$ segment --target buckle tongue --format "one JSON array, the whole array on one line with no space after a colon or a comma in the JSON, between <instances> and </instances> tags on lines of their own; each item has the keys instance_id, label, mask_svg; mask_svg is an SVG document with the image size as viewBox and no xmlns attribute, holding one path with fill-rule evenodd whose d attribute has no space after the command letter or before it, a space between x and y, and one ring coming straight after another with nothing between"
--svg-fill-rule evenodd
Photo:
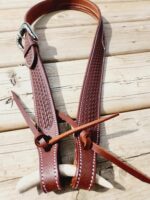
<instances>
[{"instance_id":1,"label":"buckle tongue","mask_svg":"<svg viewBox=\"0 0 150 200\"><path fill-rule=\"evenodd\" d=\"M35 40L37 41L38 39L37 35L35 33L32 29L30 25L31 24L29 24L26 22L24 22L21 26L19 30L19 34L18 32L17 37L16 41L18 46L22 51L24 48L24 47L22 43L22 40L25 33L28 32L31 37Z\"/></svg>"}]
</instances>

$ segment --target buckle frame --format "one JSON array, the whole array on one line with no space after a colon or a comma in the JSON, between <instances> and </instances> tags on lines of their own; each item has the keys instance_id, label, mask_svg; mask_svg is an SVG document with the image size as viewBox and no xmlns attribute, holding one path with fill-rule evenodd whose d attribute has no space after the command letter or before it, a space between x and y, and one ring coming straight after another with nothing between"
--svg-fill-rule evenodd
<instances>
[{"instance_id":1,"label":"buckle frame","mask_svg":"<svg viewBox=\"0 0 150 200\"><path fill-rule=\"evenodd\" d=\"M38 38L34 31L32 29L30 25L31 24L29 24L26 22L24 22L21 26L19 30L19 33L17 35L16 41L19 48L23 51L24 49L24 47L22 43L22 39L23 39L25 33L28 32L31 37L36 41L38 41Z\"/></svg>"}]
</instances>

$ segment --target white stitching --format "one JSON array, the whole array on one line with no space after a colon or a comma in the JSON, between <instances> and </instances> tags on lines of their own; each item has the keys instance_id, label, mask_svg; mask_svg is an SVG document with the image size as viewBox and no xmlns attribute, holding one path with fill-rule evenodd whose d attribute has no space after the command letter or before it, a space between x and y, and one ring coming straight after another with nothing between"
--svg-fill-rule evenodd
<instances>
[{"instance_id":1,"label":"white stitching","mask_svg":"<svg viewBox=\"0 0 150 200\"><path fill-rule=\"evenodd\" d=\"M41 181L44 192L48 193L47 192L49 191L47 191L44 179L43 174L43 170L44 172L43 167L43 157L41 149L39 147L40 160L40 164L41 168L40 166L41 176Z\"/></svg>"},{"instance_id":2,"label":"white stitching","mask_svg":"<svg viewBox=\"0 0 150 200\"><path fill-rule=\"evenodd\" d=\"M53 159L54 163L54 174L56 183L58 190L61 190L60 186L59 186L57 178L57 174L56 161L56 145L54 145L53 149L54 147L54 161Z\"/></svg>"},{"instance_id":3,"label":"white stitching","mask_svg":"<svg viewBox=\"0 0 150 200\"><path fill-rule=\"evenodd\" d=\"M93 157L92 173L89 187L88 189L90 189L92 185L95 171L95 163L96 155L94 152ZM80 160L79 158L79 170L77 175L77 179L76 183L75 188L77 188L79 184L81 176L82 160L82 159ZM81 97L82 99L80 101L81 103L79 108L79 112L80 114L81 110L83 103L83 99L82 101L85 92L85 86L83 85L84 88L83 89L82 97ZM98 36L98 34L96 34L96 37L94 41L93 47L91 53L91 55L93 54L94 48L95 47ZM90 61L89 59L88 66L89 66L92 60L92 56L91 56L90 57ZM99 25L98 23L98 27L97 32L99 31L101 25L101 21ZM79 115L78 123L80 124L81 122L81 118ZM82 158L82 153L81 149L79 154L80 158ZM87 69L89 70L85 73L88 74L90 69L90 68ZM87 79L87 76L85 76L85 78L84 83ZM79 138L78 141L79 145L81 145ZM98 134L98 129L97 131L97 136ZM98 136L97 139L98 141Z\"/></svg>"},{"instance_id":4,"label":"white stitching","mask_svg":"<svg viewBox=\"0 0 150 200\"><path fill-rule=\"evenodd\" d=\"M57 168L56 165L56 156L57 158L56 151L56 146L58 144L55 144L54 146L53 144L54 152L53 150L54 154L54 161L53 159L54 163L54 166L53 164L54 170L54 174L56 183L58 190L61 190L60 186L58 182ZM55 133L59 133L57 132L59 131L55 129L58 129L55 127L57 127L55 119L54 121L53 119L55 130ZM56 134L57 135L59 134Z\"/></svg>"},{"instance_id":5,"label":"white stitching","mask_svg":"<svg viewBox=\"0 0 150 200\"><path fill-rule=\"evenodd\" d=\"M88 190L90 190L93 184L95 172L95 166L96 158L96 154L94 151L93 157L93 161L92 170L92 174L90 184ZM99 128L97 128L97 142L98 144L99 134Z\"/></svg>"},{"instance_id":6,"label":"white stitching","mask_svg":"<svg viewBox=\"0 0 150 200\"><path fill-rule=\"evenodd\" d=\"M43 166L43 154L41 150L42 149L39 149L40 157L40 161L41 169L40 167L41 175L41 181L43 189L45 192L48 192L46 188L46 186L43 174L44 171ZM53 165L55 180L58 190L62 190L61 189L58 183L57 174L56 159L56 155L57 157L56 152L56 145L54 145L54 152L53 150L54 156L54 160L53 158L54 165ZM54 128L55 126L55 133L59 131L56 130L56 122L53 118L53 122L55 123ZM37 70L42 70L38 68L37 68ZM51 99L49 97L49 99L51 103ZM34 75L36 75L35 73ZM41 81L43 81L42 79ZM42 72L43 74L43 71ZM33 80L34 82L34 79ZM46 86L47 88L47 85ZM35 102L36 104L36 101ZM37 110L36 111L37 113Z\"/></svg>"},{"instance_id":7,"label":"white stitching","mask_svg":"<svg viewBox=\"0 0 150 200\"><path fill-rule=\"evenodd\" d=\"M76 183L75 188L76 189L77 189L80 181L82 169L82 154L81 143L79 139L80 138L77 138L79 146L79 153L80 151L79 156L79 169Z\"/></svg>"}]
</instances>

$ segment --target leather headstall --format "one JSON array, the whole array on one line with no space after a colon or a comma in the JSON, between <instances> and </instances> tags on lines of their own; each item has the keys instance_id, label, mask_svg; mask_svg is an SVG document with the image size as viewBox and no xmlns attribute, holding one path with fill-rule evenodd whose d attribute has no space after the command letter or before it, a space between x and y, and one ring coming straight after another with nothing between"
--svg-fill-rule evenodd
<instances>
[{"instance_id":1,"label":"leather headstall","mask_svg":"<svg viewBox=\"0 0 150 200\"><path fill-rule=\"evenodd\" d=\"M62 189L63 183L60 178L58 165L59 163L58 155L59 141L63 138L71 134L74 134L75 148L75 156L74 165L76 165L76 173L72 180L71 185L73 189L78 189L80 188L90 190L95 181L96 171L96 155L98 154L103 157L112 162L137 178L150 184L150 178L117 157L114 154L103 148L99 145L100 139L100 123L119 115L117 114L113 114L105 117L101 117L101 99L102 89L103 67L105 48L103 25L100 10L95 4L87 0L45 0L35 5L26 13L24 21L18 33L17 42L23 52L26 64L30 71L35 111L35 123L30 117L24 108L19 97L12 91L13 97L24 118L34 135L36 147L38 148L40 168L41 186L44 192L56 191ZM39 17L51 12L63 10L70 10L70 9L84 12L93 17L98 21L98 24L95 36L86 71L80 98L76 121L75 121L70 117L62 112L56 111L54 104L50 87L43 63L40 55L40 51L38 45L38 38L33 30L31 26ZM72 130L60 134L58 127L58 118L60 118L72 126Z\"/></svg>"}]
</instances>

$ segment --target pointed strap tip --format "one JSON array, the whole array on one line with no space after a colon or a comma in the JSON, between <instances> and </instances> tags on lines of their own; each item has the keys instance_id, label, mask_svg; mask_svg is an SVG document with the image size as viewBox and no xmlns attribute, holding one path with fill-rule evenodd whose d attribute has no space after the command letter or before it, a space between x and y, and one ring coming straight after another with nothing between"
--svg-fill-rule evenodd
<instances>
[{"instance_id":1,"label":"pointed strap tip","mask_svg":"<svg viewBox=\"0 0 150 200\"><path fill-rule=\"evenodd\" d=\"M18 98L18 96L15 92L11 90L11 91L13 98Z\"/></svg>"}]
</instances>

